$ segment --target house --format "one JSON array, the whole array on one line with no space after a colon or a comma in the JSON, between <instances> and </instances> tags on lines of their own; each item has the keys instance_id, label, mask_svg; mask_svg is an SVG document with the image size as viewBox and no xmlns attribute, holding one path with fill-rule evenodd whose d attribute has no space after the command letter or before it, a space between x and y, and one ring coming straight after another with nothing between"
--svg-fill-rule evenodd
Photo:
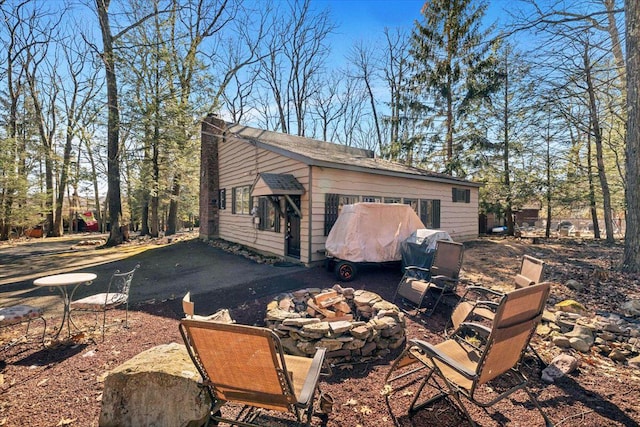
<instances>
[{"instance_id":1,"label":"house","mask_svg":"<svg viewBox=\"0 0 640 427\"><path fill-rule=\"evenodd\" d=\"M202 122L200 195L200 238L218 238L244 245L260 252L277 255L309 265L323 261L326 238L343 205L358 202L403 203L411 205L427 228L446 230L453 239L461 241L478 237L478 192L479 184L377 158L372 151L224 122L213 115Z\"/></svg>"}]
</instances>

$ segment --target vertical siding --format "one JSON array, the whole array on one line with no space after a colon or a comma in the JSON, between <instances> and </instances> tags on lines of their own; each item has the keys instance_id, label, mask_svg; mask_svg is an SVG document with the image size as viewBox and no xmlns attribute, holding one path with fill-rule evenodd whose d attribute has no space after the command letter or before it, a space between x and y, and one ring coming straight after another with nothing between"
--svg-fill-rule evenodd
<instances>
[{"instance_id":1,"label":"vertical siding","mask_svg":"<svg viewBox=\"0 0 640 427\"><path fill-rule=\"evenodd\" d=\"M419 199L439 199L441 203L441 220L440 229L447 231L454 240L462 241L477 237L478 233L478 188L461 185L455 185L460 188L470 188L471 192L470 203L452 203L452 189L454 185L427 181L335 169L314 167L312 175L313 179L312 186L312 232L313 243L311 249L312 261L319 261L323 259L323 252L326 239L324 235L324 206L325 200L324 193L334 193L348 195L410 198Z\"/></svg>"},{"instance_id":2,"label":"vertical siding","mask_svg":"<svg viewBox=\"0 0 640 427\"><path fill-rule=\"evenodd\" d=\"M286 230L285 218L281 218L281 232L261 231L254 226L252 215L246 215L232 214L233 187L252 185L258 173L266 172L279 173L289 173L295 176L304 187L308 189L309 179L309 169L305 164L259 148L245 141L229 138L219 144L220 180L220 188L226 189L226 209L220 211L219 235L222 239L234 242L266 252L281 256L285 256L285 240ZM309 192L301 195L301 210L303 217L301 223L301 261L307 263L309 250L308 240L309 236L307 224Z\"/></svg>"}]
</instances>

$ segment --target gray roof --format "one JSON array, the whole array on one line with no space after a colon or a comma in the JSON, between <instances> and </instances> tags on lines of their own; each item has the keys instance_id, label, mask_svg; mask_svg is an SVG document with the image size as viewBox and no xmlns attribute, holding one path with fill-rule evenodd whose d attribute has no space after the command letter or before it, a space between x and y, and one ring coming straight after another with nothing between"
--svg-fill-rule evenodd
<instances>
[{"instance_id":1,"label":"gray roof","mask_svg":"<svg viewBox=\"0 0 640 427\"><path fill-rule=\"evenodd\" d=\"M444 174L430 171L375 157L373 151L345 146L338 144L245 126L237 124L227 124L225 135L227 139L235 137L259 147L299 161L308 165L325 167L416 179L449 183L475 187L479 187L483 184L476 183Z\"/></svg>"},{"instance_id":2,"label":"gray roof","mask_svg":"<svg viewBox=\"0 0 640 427\"><path fill-rule=\"evenodd\" d=\"M289 194L293 195L298 194L304 194L305 190L301 183L291 174L264 173L259 173L253 186L254 192L257 187L259 187L262 182L266 188L260 188L265 194L280 195Z\"/></svg>"}]
</instances>

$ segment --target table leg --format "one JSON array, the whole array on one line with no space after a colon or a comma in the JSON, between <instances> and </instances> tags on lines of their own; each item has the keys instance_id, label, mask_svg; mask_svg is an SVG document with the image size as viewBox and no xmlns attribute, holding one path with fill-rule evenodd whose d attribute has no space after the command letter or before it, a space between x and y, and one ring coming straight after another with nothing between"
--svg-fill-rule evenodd
<instances>
[{"instance_id":1,"label":"table leg","mask_svg":"<svg viewBox=\"0 0 640 427\"><path fill-rule=\"evenodd\" d=\"M66 286L59 286L57 287L60 291L63 303L63 314L61 323L60 327L54 336L56 340L59 336L66 323L68 333L67 338L71 337L71 324L72 322L77 329L77 327L71 318L70 308L70 304L72 300L74 294L79 285L80 284L73 286L73 288L70 294Z\"/></svg>"}]
</instances>

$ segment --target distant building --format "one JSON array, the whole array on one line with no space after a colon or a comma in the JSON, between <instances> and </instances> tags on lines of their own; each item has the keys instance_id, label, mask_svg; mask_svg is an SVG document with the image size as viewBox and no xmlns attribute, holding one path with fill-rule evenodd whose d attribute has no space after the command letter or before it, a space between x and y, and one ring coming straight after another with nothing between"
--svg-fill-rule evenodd
<instances>
[{"instance_id":1,"label":"distant building","mask_svg":"<svg viewBox=\"0 0 640 427\"><path fill-rule=\"evenodd\" d=\"M376 158L371 151L224 122L214 116L208 116L202 125L200 192L200 237L205 238L219 238L244 245L258 251L297 260L305 264L323 261L326 237L339 214L342 205L360 202L403 203L411 205L427 228L446 230L453 239L461 241L478 237L478 184L446 175Z\"/></svg>"}]
</instances>

